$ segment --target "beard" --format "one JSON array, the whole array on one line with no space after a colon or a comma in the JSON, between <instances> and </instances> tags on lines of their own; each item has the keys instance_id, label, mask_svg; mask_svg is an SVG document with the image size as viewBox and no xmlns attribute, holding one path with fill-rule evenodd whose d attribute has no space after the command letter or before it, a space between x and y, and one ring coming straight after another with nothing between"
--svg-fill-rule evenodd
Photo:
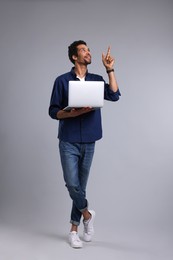
<instances>
[{"instance_id":1,"label":"beard","mask_svg":"<svg viewBox=\"0 0 173 260\"><path fill-rule=\"evenodd\" d=\"M87 57L85 58L84 59L86 65L92 64L91 63L91 57Z\"/></svg>"}]
</instances>

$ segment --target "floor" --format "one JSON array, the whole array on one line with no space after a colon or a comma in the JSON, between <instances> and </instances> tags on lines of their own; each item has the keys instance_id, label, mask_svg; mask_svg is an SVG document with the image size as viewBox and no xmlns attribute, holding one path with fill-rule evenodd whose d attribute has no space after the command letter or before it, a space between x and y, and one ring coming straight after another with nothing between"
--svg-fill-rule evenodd
<instances>
[{"instance_id":1,"label":"floor","mask_svg":"<svg viewBox=\"0 0 173 260\"><path fill-rule=\"evenodd\" d=\"M66 234L62 232L62 228L60 228L61 231L55 230L28 230L23 228L1 225L0 228L0 259L4 260L65 260L70 259L74 260L83 259L116 260L173 260L173 237L171 232L155 231L150 232L146 231L127 231L120 229L113 232L109 229L103 231L102 234L98 229L92 242L84 243L83 249L74 249L69 246Z\"/></svg>"}]
</instances>

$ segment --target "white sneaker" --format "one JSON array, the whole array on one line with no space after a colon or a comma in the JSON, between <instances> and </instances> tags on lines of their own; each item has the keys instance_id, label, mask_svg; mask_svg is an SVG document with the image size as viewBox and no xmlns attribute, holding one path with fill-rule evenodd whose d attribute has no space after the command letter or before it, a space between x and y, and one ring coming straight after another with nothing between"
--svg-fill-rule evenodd
<instances>
[{"instance_id":1,"label":"white sneaker","mask_svg":"<svg viewBox=\"0 0 173 260\"><path fill-rule=\"evenodd\" d=\"M95 217L95 212L93 210L89 210L90 214L91 214L91 218L90 219L86 221L87 220L83 220L84 228L83 237L84 241L89 242L92 240L92 236L94 235L94 229L93 225Z\"/></svg>"},{"instance_id":2,"label":"white sneaker","mask_svg":"<svg viewBox=\"0 0 173 260\"><path fill-rule=\"evenodd\" d=\"M82 248L83 246L83 244L79 237L77 232L75 231L73 231L69 233L69 242L71 246L71 247L76 248Z\"/></svg>"}]
</instances>

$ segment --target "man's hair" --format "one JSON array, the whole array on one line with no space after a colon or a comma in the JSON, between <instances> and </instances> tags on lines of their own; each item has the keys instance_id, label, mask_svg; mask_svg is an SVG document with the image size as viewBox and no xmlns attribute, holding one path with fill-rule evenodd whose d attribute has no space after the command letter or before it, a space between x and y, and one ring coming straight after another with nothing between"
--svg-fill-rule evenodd
<instances>
[{"instance_id":1,"label":"man's hair","mask_svg":"<svg viewBox=\"0 0 173 260\"><path fill-rule=\"evenodd\" d=\"M77 46L81 44L87 45L85 41L81 40L77 40L79 41L74 41L68 48L68 55L70 60L74 65L75 63L75 62L73 58L72 57L73 55L77 56L78 55L77 52Z\"/></svg>"}]
</instances>

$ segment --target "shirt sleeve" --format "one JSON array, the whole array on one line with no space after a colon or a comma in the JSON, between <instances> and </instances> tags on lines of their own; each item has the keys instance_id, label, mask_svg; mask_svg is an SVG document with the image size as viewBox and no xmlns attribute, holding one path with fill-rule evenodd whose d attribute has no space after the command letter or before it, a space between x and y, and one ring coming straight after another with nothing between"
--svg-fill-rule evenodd
<instances>
[{"instance_id":1,"label":"shirt sleeve","mask_svg":"<svg viewBox=\"0 0 173 260\"><path fill-rule=\"evenodd\" d=\"M61 109L62 91L62 87L60 82L57 77L54 83L52 92L50 101L49 110L49 115L52 119L56 119L58 120L57 116L57 112Z\"/></svg>"},{"instance_id":2,"label":"shirt sleeve","mask_svg":"<svg viewBox=\"0 0 173 260\"><path fill-rule=\"evenodd\" d=\"M110 84L105 83L104 98L105 99L111 101L118 101L121 95L119 88L115 93L112 89L111 91L111 89L109 85Z\"/></svg>"}]
</instances>

